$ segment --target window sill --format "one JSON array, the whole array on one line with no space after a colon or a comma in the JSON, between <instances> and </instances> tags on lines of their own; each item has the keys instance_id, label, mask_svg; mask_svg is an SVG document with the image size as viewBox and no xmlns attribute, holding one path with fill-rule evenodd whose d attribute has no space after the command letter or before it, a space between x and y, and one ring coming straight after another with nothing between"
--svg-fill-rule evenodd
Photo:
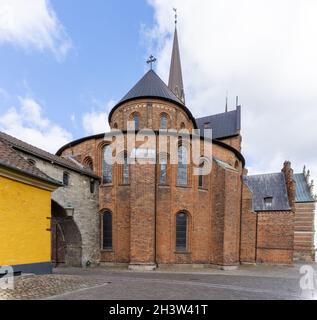
<instances>
[{"instance_id":1,"label":"window sill","mask_svg":"<svg viewBox=\"0 0 317 320\"><path fill-rule=\"evenodd\" d=\"M207 192L210 190L205 188L200 187L197 189L200 191Z\"/></svg>"},{"instance_id":2,"label":"window sill","mask_svg":"<svg viewBox=\"0 0 317 320\"><path fill-rule=\"evenodd\" d=\"M188 189L192 187L188 185L176 185L176 187L181 188L188 188Z\"/></svg>"},{"instance_id":3,"label":"window sill","mask_svg":"<svg viewBox=\"0 0 317 320\"><path fill-rule=\"evenodd\" d=\"M191 254L191 252L187 251L175 251L174 254Z\"/></svg>"},{"instance_id":4,"label":"window sill","mask_svg":"<svg viewBox=\"0 0 317 320\"><path fill-rule=\"evenodd\" d=\"M170 185L168 184L158 184L159 187L170 187Z\"/></svg>"},{"instance_id":5,"label":"window sill","mask_svg":"<svg viewBox=\"0 0 317 320\"><path fill-rule=\"evenodd\" d=\"M115 251L112 249L101 249L101 252L113 253Z\"/></svg>"},{"instance_id":6,"label":"window sill","mask_svg":"<svg viewBox=\"0 0 317 320\"><path fill-rule=\"evenodd\" d=\"M112 187L113 185L113 183L103 183L102 182L101 187Z\"/></svg>"},{"instance_id":7,"label":"window sill","mask_svg":"<svg viewBox=\"0 0 317 320\"><path fill-rule=\"evenodd\" d=\"M130 186L130 183L125 183L127 184L121 183L117 186Z\"/></svg>"}]
</instances>

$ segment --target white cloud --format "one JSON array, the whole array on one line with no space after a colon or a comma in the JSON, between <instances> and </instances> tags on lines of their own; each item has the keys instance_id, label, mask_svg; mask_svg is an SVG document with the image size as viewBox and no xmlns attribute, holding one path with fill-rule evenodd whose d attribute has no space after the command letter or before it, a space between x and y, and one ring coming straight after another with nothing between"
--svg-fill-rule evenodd
<instances>
[{"instance_id":1,"label":"white cloud","mask_svg":"<svg viewBox=\"0 0 317 320\"><path fill-rule=\"evenodd\" d=\"M28 50L30 49L34 49L42 51L47 50L51 51L60 62L63 59L72 46L72 43L63 26L58 19L50 3L50 0L0 0L0 43L10 43Z\"/></svg>"},{"instance_id":2,"label":"white cloud","mask_svg":"<svg viewBox=\"0 0 317 320\"><path fill-rule=\"evenodd\" d=\"M224 111L226 90L229 91L231 105L234 105L235 95L239 95L242 105L242 120L243 152L251 173L260 172L275 172L280 170L285 159L290 160L297 172L306 164L312 171L313 175L317 176L317 128L316 124L317 114L317 92L316 88L317 78L317 42L311 40L317 38L317 2L312 0L301 1L297 0L173 0L148 0L155 10L155 27L142 33L148 36L149 47L156 47L156 54L158 58L157 72L167 81L172 43L172 33L174 28L172 7L177 7L179 15L178 29L181 51L187 104L195 116L203 116Z\"/></svg>"},{"instance_id":3,"label":"white cloud","mask_svg":"<svg viewBox=\"0 0 317 320\"><path fill-rule=\"evenodd\" d=\"M19 107L10 107L4 114L0 116L0 130L31 144L48 151L54 153L63 145L67 143L73 139L72 135L67 131L43 116L43 109L35 100L28 98L19 98Z\"/></svg>"},{"instance_id":4,"label":"white cloud","mask_svg":"<svg viewBox=\"0 0 317 320\"><path fill-rule=\"evenodd\" d=\"M90 112L84 114L82 118L82 122L84 130L87 135L91 135L103 133L109 131L108 116L108 110L109 110L115 105L115 101L111 100L108 103L104 104L100 103L100 101L93 99L92 103L96 106L98 110L97 111L94 109Z\"/></svg>"}]
</instances>

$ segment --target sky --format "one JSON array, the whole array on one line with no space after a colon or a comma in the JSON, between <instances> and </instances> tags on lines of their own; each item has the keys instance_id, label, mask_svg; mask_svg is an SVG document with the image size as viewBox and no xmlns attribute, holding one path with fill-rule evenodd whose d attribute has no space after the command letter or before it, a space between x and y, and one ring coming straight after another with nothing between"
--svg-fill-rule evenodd
<instances>
[{"instance_id":1,"label":"sky","mask_svg":"<svg viewBox=\"0 0 317 320\"><path fill-rule=\"evenodd\" d=\"M237 94L242 107L242 150L250 173L279 172L285 160L290 160L295 171L301 172L304 164L312 171L311 177L317 176L317 21L317 2L313 0L208 0L93 0L89 1L69 0L0 0L0 129L44 149L53 152L69 141L88 135L103 132L108 129L107 116L113 105L123 97L148 69L146 62L148 55L153 54L157 57L156 71L166 82L168 78L174 23L173 6L178 8L178 29L187 106L196 117L224 112L225 100L228 91L229 109L234 109Z\"/></svg>"}]
</instances>

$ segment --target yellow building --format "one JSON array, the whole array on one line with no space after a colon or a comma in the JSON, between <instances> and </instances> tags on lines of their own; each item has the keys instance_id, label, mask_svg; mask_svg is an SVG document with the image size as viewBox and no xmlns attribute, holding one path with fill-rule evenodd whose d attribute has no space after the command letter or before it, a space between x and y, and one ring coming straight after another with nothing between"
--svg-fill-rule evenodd
<instances>
[{"instance_id":1,"label":"yellow building","mask_svg":"<svg viewBox=\"0 0 317 320\"><path fill-rule=\"evenodd\" d=\"M16 273L50 273L52 268L51 265L51 235L50 231L51 211L51 192L57 189L61 183L49 177L25 159L6 143L0 140L0 266L11 265Z\"/></svg>"}]
</instances>

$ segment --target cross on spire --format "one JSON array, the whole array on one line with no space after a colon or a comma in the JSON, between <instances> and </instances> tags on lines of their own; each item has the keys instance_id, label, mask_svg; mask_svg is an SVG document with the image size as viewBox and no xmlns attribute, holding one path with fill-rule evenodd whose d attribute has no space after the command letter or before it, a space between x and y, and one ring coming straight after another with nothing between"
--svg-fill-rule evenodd
<instances>
[{"instance_id":1,"label":"cross on spire","mask_svg":"<svg viewBox=\"0 0 317 320\"><path fill-rule=\"evenodd\" d=\"M150 64L151 71L153 68L153 62L154 64L157 60L152 54L147 61L147 64Z\"/></svg>"},{"instance_id":2,"label":"cross on spire","mask_svg":"<svg viewBox=\"0 0 317 320\"><path fill-rule=\"evenodd\" d=\"M175 13L175 24L176 26L178 21L177 20L178 17L177 12L177 8L173 8L173 9Z\"/></svg>"}]
</instances>

